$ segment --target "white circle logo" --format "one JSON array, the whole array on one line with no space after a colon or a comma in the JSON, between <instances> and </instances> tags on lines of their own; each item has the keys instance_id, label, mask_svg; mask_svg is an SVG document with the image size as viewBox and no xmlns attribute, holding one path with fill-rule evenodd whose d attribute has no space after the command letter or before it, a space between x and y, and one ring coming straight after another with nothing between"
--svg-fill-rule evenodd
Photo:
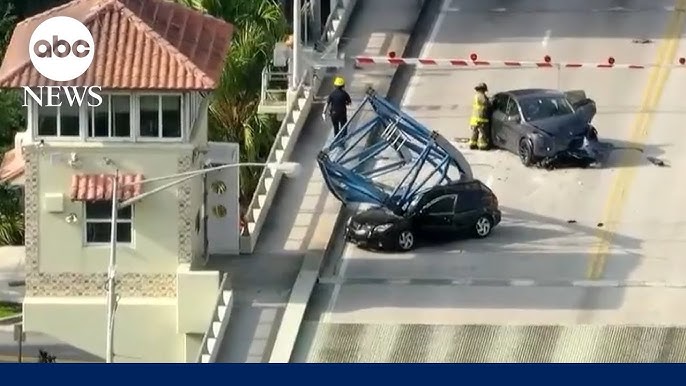
<instances>
[{"instance_id":1,"label":"white circle logo","mask_svg":"<svg viewBox=\"0 0 686 386\"><path fill-rule=\"evenodd\" d=\"M95 48L93 37L87 27L79 21L69 17L60 16L47 19L36 28L31 37L28 48L31 62L39 73L50 80L61 82L72 80L77 78L87 71L93 61Z\"/></svg>"}]
</instances>

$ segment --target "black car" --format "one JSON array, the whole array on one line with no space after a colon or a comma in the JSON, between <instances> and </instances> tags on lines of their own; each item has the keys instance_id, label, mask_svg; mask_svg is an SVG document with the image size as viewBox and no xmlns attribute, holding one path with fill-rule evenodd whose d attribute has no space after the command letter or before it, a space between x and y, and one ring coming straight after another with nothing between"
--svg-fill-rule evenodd
<instances>
[{"instance_id":1,"label":"black car","mask_svg":"<svg viewBox=\"0 0 686 386\"><path fill-rule=\"evenodd\" d=\"M522 163L527 166L538 164L548 167L559 161L577 161L585 167L598 161L598 133L591 123L596 111L596 106L594 101L586 97L585 92L579 90L564 92L547 89L523 89L498 93L493 96L491 112L491 125L490 129L492 145L518 155Z\"/></svg>"},{"instance_id":2,"label":"black car","mask_svg":"<svg viewBox=\"0 0 686 386\"><path fill-rule=\"evenodd\" d=\"M477 238L484 238L490 235L492 230L501 220L501 212L498 207L498 200L494 193L484 184L477 180L466 181L432 187L416 195L401 215L384 208L373 208L359 213L351 217L346 227L345 234L346 240L355 244L372 248L407 251L415 248L418 238L428 240L438 236L455 236L467 234Z\"/></svg>"}]
</instances>

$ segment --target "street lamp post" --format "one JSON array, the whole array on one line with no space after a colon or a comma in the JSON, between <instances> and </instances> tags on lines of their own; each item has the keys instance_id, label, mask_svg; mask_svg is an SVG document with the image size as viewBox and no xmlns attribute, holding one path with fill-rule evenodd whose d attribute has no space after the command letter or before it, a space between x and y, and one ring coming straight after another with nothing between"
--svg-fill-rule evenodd
<instances>
[{"instance_id":1,"label":"street lamp post","mask_svg":"<svg viewBox=\"0 0 686 386\"><path fill-rule=\"evenodd\" d=\"M111 229L111 244L108 268L108 275L107 286L108 290L107 297L107 329L106 352L106 363L113 363L113 344L114 322L114 315L116 307L115 272L116 254L117 250L116 246L117 232L118 200L118 179L119 171L116 169L112 182Z\"/></svg>"},{"instance_id":2,"label":"street lamp post","mask_svg":"<svg viewBox=\"0 0 686 386\"><path fill-rule=\"evenodd\" d=\"M117 303L116 294L116 274L117 224L118 211L154 194L187 181L195 177L215 171L241 167L268 167L281 172L288 176L294 176L299 172L300 164L293 162L271 163L246 163L228 164L160 177L152 178L128 184L118 184L119 169L115 170L112 185L112 203L110 227L111 225L110 256L108 270L107 293L107 320L106 363L114 363L114 352L113 348L114 338L114 322ZM149 191L120 202L118 196L118 190L131 185L143 184L173 179L177 179ZM112 164L112 160L106 160L106 164Z\"/></svg>"},{"instance_id":3,"label":"street lamp post","mask_svg":"<svg viewBox=\"0 0 686 386\"><path fill-rule=\"evenodd\" d=\"M301 0L293 0L293 57L291 82L291 87L293 91L296 91L299 84L300 74L300 70L301 32Z\"/></svg>"}]
</instances>

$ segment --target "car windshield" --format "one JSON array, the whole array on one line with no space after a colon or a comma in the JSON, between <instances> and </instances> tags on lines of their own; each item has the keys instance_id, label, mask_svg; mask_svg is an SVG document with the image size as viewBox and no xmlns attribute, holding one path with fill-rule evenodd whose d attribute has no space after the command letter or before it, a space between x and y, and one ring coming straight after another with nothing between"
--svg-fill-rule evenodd
<instances>
[{"instance_id":1,"label":"car windshield","mask_svg":"<svg viewBox=\"0 0 686 386\"><path fill-rule=\"evenodd\" d=\"M573 110L566 98L561 96L543 96L541 97L528 97L520 100L520 105L525 121L534 121L547 118L572 114Z\"/></svg>"}]
</instances>

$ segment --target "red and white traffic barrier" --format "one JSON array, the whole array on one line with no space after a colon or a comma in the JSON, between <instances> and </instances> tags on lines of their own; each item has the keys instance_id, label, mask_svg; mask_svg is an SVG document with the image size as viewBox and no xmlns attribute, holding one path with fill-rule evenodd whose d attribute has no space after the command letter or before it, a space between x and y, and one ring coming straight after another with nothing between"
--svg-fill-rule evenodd
<instances>
[{"instance_id":1,"label":"red and white traffic barrier","mask_svg":"<svg viewBox=\"0 0 686 386\"><path fill-rule=\"evenodd\" d=\"M650 64L630 64L616 63L615 57L610 57L604 62L593 63L575 62L554 62L550 56L546 55L542 61L517 61L485 60L479 59L476 54L471 54L469 59L447 58L398 58L392 53L388 57L378 56L359 56L355 57L355 62L358 66L387 64L385 65L414 65L426 67L435 67L440 68L451 67L494 67L517 68L604 68L627 69L643 69L657 67L686 67L686 58L682 57L678 59L677 63L664 65Z\"/></svg>"}]
</instances>

